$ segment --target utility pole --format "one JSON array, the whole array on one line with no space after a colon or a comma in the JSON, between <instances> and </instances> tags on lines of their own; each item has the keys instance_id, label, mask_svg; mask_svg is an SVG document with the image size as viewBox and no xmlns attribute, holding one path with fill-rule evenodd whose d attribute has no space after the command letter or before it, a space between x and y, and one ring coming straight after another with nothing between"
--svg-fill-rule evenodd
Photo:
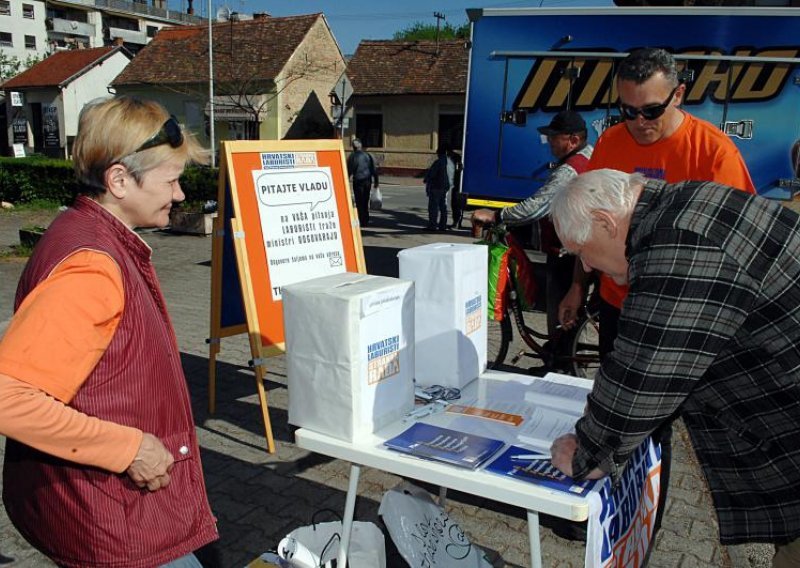
<instances>
[{"instance_id":1,"label":"utility pole","mask_svg":"<svg viewBox=\"0 0 800 568\"><path fill-rule=\"evenodd\" d=\"M209 71L209 115L210 127L209 132L210 136L211 156L211 168L215 167L216 163L215 132L215 116L213 66L213 32L212 28L213 18L211 14L212 6L212 0L208 0L208 51L209 59L208 63Z\"/></svg>"},{"instance_id":2,"label":"utility pole","mask_svg":"<svg viewBox=\"0 0 800 568\"><path fill-rule=\"evenodd\" d=\"M346 80L343 74L342 81L341 111L340 116L340 138L344 144L345 121L346 111L346 107L347 107L345 98L346 96Z\"/></svg>"},{"instance_id":3,"label":"utility pole","mask_svg":"<svg viewBox=\"0 0 800 568\"><path fill-rule=\"evenodd\" d=\"M439 50L439 38L440 24L441 20L446 19L445 15L440 12L434 12L434 16L437 20L436 31L436 52L438 56Z\"/></svg>"}]
</instances>

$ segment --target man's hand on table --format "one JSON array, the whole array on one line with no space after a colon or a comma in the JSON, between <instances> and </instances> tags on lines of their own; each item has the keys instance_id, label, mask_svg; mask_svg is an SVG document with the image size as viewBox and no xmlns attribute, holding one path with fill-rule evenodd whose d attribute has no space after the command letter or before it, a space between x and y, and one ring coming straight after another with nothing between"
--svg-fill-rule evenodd
<instances>
[{"instance_id":1,"label":"man's hand on table","mask_svg":"<svg viewBox=\"0 0 800 568\"><path fill-rule=\"evenodd\" d=\"M578 437L574 434L564 434L556 439L551 446L551 461L553 465L569 477L573 477L573 469L572 467L573 459L578 447ZM586 477L586 479L598 479L603 477L608 474L599 468L594 468Z\"/></svg>"}]
</instances>

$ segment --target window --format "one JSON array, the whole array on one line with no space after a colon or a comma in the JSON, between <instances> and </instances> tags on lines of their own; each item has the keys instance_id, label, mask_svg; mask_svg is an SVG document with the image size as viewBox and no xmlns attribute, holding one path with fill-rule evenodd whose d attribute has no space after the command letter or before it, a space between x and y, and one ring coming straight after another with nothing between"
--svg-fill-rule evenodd
<instances>
[{"instance_id":1,"label":"window","mask_svg":"<svg viewBox=\"0 0 800 568\"><path fill-rule=\"evenodd\" d=\"M150 26L148 25L146 29L146 33L148 38L154 38L159 30L159 28L155 26Z\"/></svg>"},{"instance_id":2,"label":"window","mask_svg":"<svg viewBox=\"0 0 800 568\"><path fill-rule=\"evenodd\" d=\"M10 16L11 14L10 0L0 0L0 15L3 15Z\"/></svg>"},{"instance_id":3,"label":"window","mask_svg":"<svg viewBox=\"0 0 800 568\"><path fill-rule=\"evenodd\" d=\"M53 19L64 19L66 20L84 23L88 23L88 13L80 10L71 10L64 8L48 5L46 11L47 17Z\"/></svg>"},{"instance_id":4,"label":"window","mask_svg":"<svg viewBox=\"0 0 800 568\"><path fill-rule=\"evenodd\" d=\"M22 4L23 17L29 19L34 19L35 15L34 6L30 4Z\"/></svg>"},{"instance_id":5,"label":"window","mask_svg":"<svg viewBox=\"0 0 800 568\"><path fill-rule=\"evenodd\" d=\"M27 49L31 49L35 50L36 48L36 37L34 36L29 35L25 35L25 48Z\"/></svg>"},{"instance_id":6,"label":"window","mask_svg":"<svg viewBox=\"0 0 800 568\"><path fill-rule=\"evenodd\" d=\"M383 147L383 135L382 114L372 114L356 113L356 137L360 139L365 147L370 148L378 148Z\"/></svg>"},{"instance_id":7,"label":"window","mask_svg":"<svg viewBox=\"0 0 800 568\"><path fill-rule=\"evenodd\" d=\"M460 150L463 142L464 114L439 114L438 138L439 144L445 144L451 149L458 151Z\"/></svg>"},{"instance_id":8,"label":"window","mask_svg":"<svg viewBox=\"0 0 800 568\"><path fill-rule=\"evenodd\" d=\"M139 21L127 18L116 16L104 16L104 22L106 27L115 28L133 31L139 31Z\"/></svg>"},{"instance_id":9,"label":"window","mask_svg":"<svg viewBox=\"0 0 800 568\"><path fill-rule=\"evenodd\" d=\"M13 42L11 33L5 32L0 32L0 46L7 47L13 47Z\"/></svg>"}]
</instances>

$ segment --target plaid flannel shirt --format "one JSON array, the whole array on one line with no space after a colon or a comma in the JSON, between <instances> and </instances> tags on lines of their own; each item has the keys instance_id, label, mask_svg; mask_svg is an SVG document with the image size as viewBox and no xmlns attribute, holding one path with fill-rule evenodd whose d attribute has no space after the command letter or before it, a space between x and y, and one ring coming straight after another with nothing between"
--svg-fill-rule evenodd
<instances>
[{"instance_id":1,"label":"plaid flannel shirt","mask_svg":"<svg viewBox=\"0 0 800 568\"><path fill-rule=\"evenodd\" d=\"M685 182L674 184L648 180L633 213L627 244L630 290L622 309L614 354L607 357L597 375L586 414L575 427L580 443L573 465L578 478L600 464L614 474L647 435L674 414L682 415L707 479L718 515L721 543L783 542L800 537L800 338L800 216L776 203L710 182Z\"/></svg>"}]
</instances>

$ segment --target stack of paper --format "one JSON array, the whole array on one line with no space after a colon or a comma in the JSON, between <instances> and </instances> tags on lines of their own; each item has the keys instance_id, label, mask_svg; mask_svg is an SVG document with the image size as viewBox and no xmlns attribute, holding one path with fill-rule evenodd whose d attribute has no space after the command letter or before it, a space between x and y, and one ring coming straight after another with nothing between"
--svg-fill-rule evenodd
<instances>
[{"instance_id":1,"label":"stack of paper","mask_svg":"<svg viewBox=\"0 0 800 568\"><path fill-rule=\"evenodd\" d=\"M551 373L543 378L535 378L526 390L525 399L533 408L533 412L520 427L517 437L520 443L547 450L555 439L564 434L574 432L575 424L584 412L587 397L591 390L591 381Z\"/></svg>"}]
</instances>

